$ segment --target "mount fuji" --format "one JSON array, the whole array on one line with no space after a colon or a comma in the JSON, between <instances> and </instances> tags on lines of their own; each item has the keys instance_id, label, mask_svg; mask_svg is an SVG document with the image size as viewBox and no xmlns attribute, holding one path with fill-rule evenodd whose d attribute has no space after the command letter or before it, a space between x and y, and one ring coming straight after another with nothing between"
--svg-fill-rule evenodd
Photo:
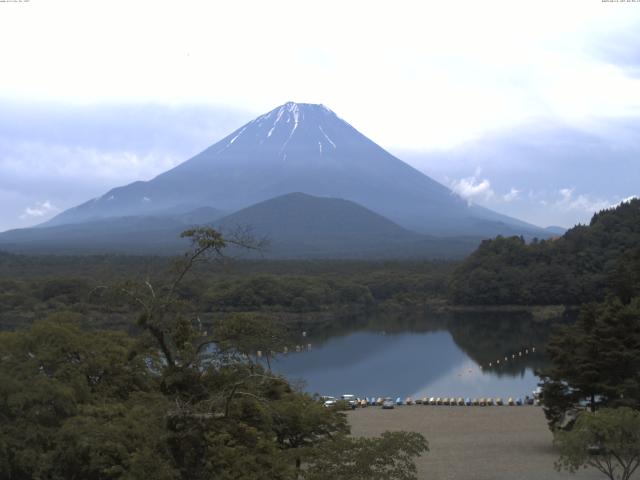
<instances>
[{"instance_id":1,"label":"mount fuji","mask_svg":"<svg viewBox=\"0 0 640 480\"><path fill-rule=\"evenodd\" d=\"M362 207L360 213L371 219L369 212L383 217L409 233L440 237L486 238L500 234L548 237L550 232L538 227L469 203L441 184L390 154L323 105L289 102L253 120L190 159L148 181L139 181L113 189L101 196L65 211L38 227L0 234L0 245L21 238L21 243L37 237L39 245L45 242L47 228L54 228L59 245L68 227L76 235L85 228L87 239L101 221L113 225L132 225L135 217L152 218L157 232L164 219L178 220L183 224L194 218L203 223L201 216L190 213L214 210L219 213L209 222L274 198L299 193L318 198L312 205L320 211L335 212L334 206L319 207L323 200L340 199ZM269 202L258 211L282 208L283 202ZM334 218L336 230L345 224ZM330 223L332 212L324 220ZM114 221L126 217L124 222Z\"/></svg>"},{"instance_id":2,"label":"mount fuji","mask_svg":"<svg viewBox=\"0 0 640 480\"><path fill-rule=\"evenodd\" d=\"M80 222L99 218L186 211L205 206L231 212L274 197L294 192L301 192L316 196L340 198L356 202L412 230L433 235L470 235L521 234L544 235L542 230L534 226L468 203L450 190L392 155L363 135L325 106L289 102L255 119L187 161L149 181L141 181L113 189L100 197L63 212L47 223L51 225Z\"/></svg>"}]
</instances>

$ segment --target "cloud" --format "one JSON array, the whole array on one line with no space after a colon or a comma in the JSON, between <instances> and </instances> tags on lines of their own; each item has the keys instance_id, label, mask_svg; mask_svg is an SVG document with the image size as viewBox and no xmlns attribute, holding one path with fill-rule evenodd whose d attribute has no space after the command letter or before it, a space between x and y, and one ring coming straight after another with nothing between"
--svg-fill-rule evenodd
<instances>
[{"instance_id":1,"label":"cloud","mask_svg":"<svg viewBox=\"0 0 640 480\"><path fill-rule=\"evenodd\" d=\"M560 209L566 211L570 211L574 210L592 213L607 208L611 207L611 201L599 198L595 198L591 196L583 194L575 195L574 188L563 188L558 191L561 200L556 201L555 206Z\"/></svg>"},{"instance_id":2,"label":"cloud","mask_svg":"<svg viewBox=\"0 0 640 480\"><path fill-rule=\"evenodd\" d=\"M491 187L490 181L487 179L480 179L475 176L463 178L458 180L454 180L450 182L451 189L461 197L469 201L476 199L481 199L488 200L494 196L494 192Z\"/></svg>"},{"instance_id":3,"label":"cloud","mask_svg":"<svg viewBox=\"0 0 640 480\"><path fill-rule=\"evenodd\" d=\"M23 212L20 216L20 219L37 218L39 219L46 216L56 213L60 211L60 209L54 205L48 200L43 201L45 202L37 202L35 205L26 207Z\"/></svg>"},{"instance_id":4,"label":"cloud","mask_svg":"<svg viewBox=\"0 0 640 480\"><path fill-rule=\"evenodd\" d=\"M0 41L15 47L1 51L4 71L12 72L0 78L0 91L9 98L60 99L77 103L101 103L150 101L170 104L207 102L241 106L259 114L289 99L326 103L383 144L399 147L437 147L455 145L490 131L532 118L556 115L566 119L627 113L640 106L639 81L615 65L634 61L628 55L637 44L617 33L638 31L639 11L579 0L524 2L463 0L456 2L405 2L402 8L391 8L384 2L344 2L329 0L315 10L312 22L303 1L285 0L278 2L188 2L192 6L185 9L182 3L145 0L127 3L127 16L111 2L81 2L61 0L54 2L31 2L28 15L23 9L9 9L0 16ZM292 41L290 30L271 27L275 24L304 25L305 33ZM630 44L623 52L602 52L601 44ZM229 19L210 28L211 17ZM112 26L118 24L118 35L112 35ZM155 21L146 21L152 9ZM331 35L326 35L327 25L331 25Z\"/></svg>"},{"instance_id":5,"label":"cloud","mask_svg":"<svg viewBox=\"0 0 640 480\"><path fill-rule=\"evenodd\" d=\"M516 187L511 187L510 191L506 194L505 193L502 197L505 202L510 202L518 198L521 191L515 188Z\"/></svg>"},{"instance_id":6,"label":"cloud","mask_svg":"<svg viewBox=\"0 0 640 480\"><path fill-rule=\"evenodd\" d=\"M26 227L40 222L55 213L48 206L63 210L105 193L109 189L138 180L147 180L186 160L222 138L251 118L249 114L240 110L209 105L195 106L174 106L151 104L120 104L85 106L59 103L43 104L0 100L0 231Z\"/></svg>"},{"instance_id":7,"label":"cloud","mask_svg":"<svg viewBox=\"0 0 640 480\"><path fill-rule=\"evenodd\" d=\"M631 195L616 202L611 204L610 207L613 208L614 208L624 203L630 202L632 200L639 198L637 195Z\"/></svg>"}]
</instances>

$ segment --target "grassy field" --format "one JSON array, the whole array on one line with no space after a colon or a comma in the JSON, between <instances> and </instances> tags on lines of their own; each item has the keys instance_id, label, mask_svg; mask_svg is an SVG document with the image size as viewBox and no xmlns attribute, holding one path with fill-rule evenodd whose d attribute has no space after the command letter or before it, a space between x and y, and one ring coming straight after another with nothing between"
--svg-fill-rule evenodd
<instances>
[{"instance_id":1,"label":"grassy field","mask_svg":"<svg viewBox=\"0 0 640 480\"><path fill-rule=\"evenodd\" d=\"M430 451L417 460L419 479L440 480L486 480L515 479L538 480L572 479L579 480L604 478L601 473L591 469L572 474L565 472L559 473L554 468L554 461L559 457L552 447L552 436L547 427L541 407L526 406L520 407L440 407L416 405L397 407L393 410L383 410L378 407L369 407L349 412L349 420L354 435L367 436L376 435L388 430L400 430L417 431L423 434L429 442ZM638 479L640 475L636 474L633 478Z\"/></svg>"}]
</instances>

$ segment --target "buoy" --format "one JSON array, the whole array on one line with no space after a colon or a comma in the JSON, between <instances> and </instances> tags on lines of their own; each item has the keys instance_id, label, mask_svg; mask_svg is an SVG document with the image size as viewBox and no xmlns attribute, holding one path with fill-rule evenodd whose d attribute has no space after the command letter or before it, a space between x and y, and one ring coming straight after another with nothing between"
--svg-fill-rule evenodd
<instances>
[{"instance_id":1,"label":"buoy","mask_svg":"<svg viewBox=\"0 0 640 480\"><path fill-rule=\"evenodd\" d=\"M497 360L496 363L498 366L500 364L500 360Z\"/></svg>"},{"instance_id":2,"label":"buoy","mask_svg":"<svg viewBox=\"0 0 640 480\"><path fill-rule=\"evenodd\" d=\"M492 367L492 363L490 361L489 363L489 367Z\"/></svg>"},{"instance_id":3,"label":"buoy","mask_svg":"<svg viewBox=\"0 0 640 480\"><path fill-rule=\"evenodd\" d=\"M508 357L505 356L504 359L505 362L508 361Z\"/></svg>"},{"instance_id":4,"label":"buoy","mask_svg":"<svg viewBox=\"0 0 640 480\"><path fill-rule=\"evenodd\" d=\"M535 352L535 347L532 347L532 352Z\"/></svg>"},{"instance_id":5,"label":"buoy","mask_svg":"<svg viewBox=\"0 0 640 480\"><path fill-rule=\"evenodd\" d=\"M262 351L260 350L257 351L257 356L260 357L262 357Z\"/></svg>"},{"instance_id":6,"label":"buoy","mask_svg":"<svg viewBox=\"0 0 640 480\"><path fill-rule=\"evenodd\" d=\"M519 354L520 358L522 356L522 352L520 350Z\"/></svg>"}]
</instances>

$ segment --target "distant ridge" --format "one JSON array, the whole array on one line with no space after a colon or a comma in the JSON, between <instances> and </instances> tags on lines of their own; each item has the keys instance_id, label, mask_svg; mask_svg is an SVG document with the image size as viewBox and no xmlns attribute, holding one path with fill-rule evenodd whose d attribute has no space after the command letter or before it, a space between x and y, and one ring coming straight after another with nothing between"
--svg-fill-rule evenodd
<instances>
[{"instance_id":1,"label":"distant ridge","mask_svg":"<svg viewBox=\"0 0 640 480\"><path fill-rule=\"evenodd\" d=\"M174 254L188 247L187 242L179 238L181 232L191 226L205 224L211 224L225 214L220 211L206 206L187 213L161 216L146 215L93 219L80 223L57 225L44 225L38 228L17 229L0 233L0 250L23 253L83 254L92 253Z\"/></svg>"},{"instance_id":2,"label":"distant ridge","mask_svg":"<svg viewBox=\"0 0 640 480\"><path fill-rule=\"evenodd\" d=\"M258 252L232 250L233 254L239 254L246 258L301 259L309 258L322 259L363 259L460 258L471 252L480 242L481 238L441 238L428 236L409 231L382 216L351 201L333 198L316 197L301 193L291 193L261 202L221 218L210 216L220 211L204 209L173 217L141 216L97 219L85 222L11 231L0 234L0 249L22 253L88 254L92 253L177 254L185 250L189 243L178 237L184 229L197 225L210 225L226 234L249 227L251 233L258 239L266 238L268 242L264 249Z\"/></svg>"}]
</instances>

